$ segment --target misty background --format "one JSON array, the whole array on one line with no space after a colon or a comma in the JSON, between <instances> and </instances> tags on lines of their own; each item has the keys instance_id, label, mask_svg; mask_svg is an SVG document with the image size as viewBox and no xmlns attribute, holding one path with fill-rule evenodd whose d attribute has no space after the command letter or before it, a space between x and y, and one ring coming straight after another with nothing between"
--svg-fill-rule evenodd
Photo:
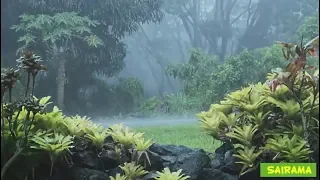
<instances>
[{"instance_id":1,"label":"misty background","mask_svg":"<svg viewBox=\"0 0 320 180\"><path fill-rule=\"evenodd\" d=\"M92 48L75 40L72 42L73 55L66 55L65 74L66 79L65 84L63 104L63 110L68 113L92 116L130 116L141 117L159 114L181 115L206 110L210 104L220 101L224 94L242 86L258 81L264 81L266 73L282 64L282 55L280 49L274 46L275 41L294 42L300 44L302 35L305 41L309 40L318 35L319 22L318 13L319 0L178 0L139 0L135 1L125 0L96 0L89 3L84 0L61 0L54 2L42 0L13 0L1 2L1 65L5 67L13 65L19 56L19 51L22 47L31 49L43 58L50 70L37 79L37 87L36 96L52 96L52 101L57 102L57 77L59 69L54 62L52 49L45 49L41 42L25 46L24 41L18 38L24 36L25 32L12 30L12 26L21 23L19 16L25 13L30 14L51 14L66 12L76 12L82 16L87 16L102 23L91 30L105 43L102 47ZM23 87L25 83L21 79L20 86Z\"/></svg>"}]
</instances>

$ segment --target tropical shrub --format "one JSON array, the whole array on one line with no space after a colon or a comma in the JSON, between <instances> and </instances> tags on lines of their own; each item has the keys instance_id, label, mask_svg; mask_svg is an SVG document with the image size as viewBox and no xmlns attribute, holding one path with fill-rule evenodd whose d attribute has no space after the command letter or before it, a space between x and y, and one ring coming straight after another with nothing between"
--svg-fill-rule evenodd
<instances>
[{"instance_id":1,"label":"tropical shrub","mask_svg":"<svg viewBox=\"0 0 320 180\"><path fill-rule=\"evenodd\" d=\"M128 127L126 127L121 124L120 125L116 125L110 126L110 127L107 131L107 133L111 135L111 136L115 142L119 142L126 150L130 149L136 140L142 138L144 134L139 132L135 132L133 131Z\"/></svg>"},{"instance_id":2,"label":"tropical shrub","mask_svg":"<svg viewBox=\"0 0 320 180\"><path fill-rule=\"evenodd\" d=\"M188 63L168 66L166 73L180 80L183 86L181 91L183 92L168 94L161 98L157 97L151 97L139 105L138 113L144 116L153 116L162 114L177 115L186 115L209 108L211 104L217 102L222 99L225 94L247 84L262 81L266 73L271 71L272 67L280 67L285 64L278 55L281 51L281 48L277 46L272 46L253 50L249 52L245 50L238 55L228 57L223 64L219 63L217 57L213 56L207 55L202 51L198 49L192 51L190 59Z\"/></svg>"},{"instance_id":3,"label":"tropical shrub","mask_svg":"<svg viewBox=\"0 0 320 180\"><path fill-rule=\"evenodd\" d=\"M167 112L165 102L161 99L158 97L154 96L154 97L149 98L145 100L145 101L141 103L138 110L137 109L137 113L143 116L155 116L161 114L163 114Z\"/></svg>"},{"instance_id":4,"label":"tropical shrub","mask_svg":"<svg viewBox=\"0 0 320 180\"><path fill-rule=\"evenodd\" d=\"M211 77L213 77L213 73L218 71L218 67L219 65L217 56L209 56L199 49L196 49L191 52L191 55L188 63L173 65L168 66L166 72L171 76L180 80L183 86L183 90L184 94L188 97L196 97L201 102L202 102L201 106L205 106L208 101L213 102L216 94L213 88L212 90L213 85L212 85L215 80Z\"/></svg>"},{"instance_id":5,"label":"tropical shrub","mask_svg":"<svg viewBox=\"0 0 320 180\"><path fill-rule=\"evenodd\" d=\"M18 64L16 68L1 69L1 148L2 165L1 174L2 180L8 169L13 163L26 149L30 147L30 140L38 144L42 145L41 147L49 151L53 162L54 157L69 148L69 144L58 150L53 148L54 144L47 144L50 143L38 136L43 134L41 133L36 133L37 129L35 127L36 115L43 114L46 104L45 100L40 100L34 97L33 95L35 84L35 78L38 73L45 70L45 68L41 63L41 58L33 53L29 52L25 52L21 58L17 60ZM27 73L27 84L24 98L16 101L12 101L12 90L18 80L22 70ZM8 95L8 102L3 103L3 98L6 92ZM29 93L30 80L32 82L31 95L27 94ZM25 113L25 118L20 118L19 116L21 112ZM35 141L35 137L39 137L40 141Z\"/></svg>"},{"instance_id":6,"label":"tropical shrub","mask_svg":"<svg viewBox=\"0 0 320 180\"><path fill-rule=\"evenodd\" d=\"M142 103L141 104L139 110L138 108L138 113L143 116L154 116L166 114L174 116L188 115L193 114L201 109L201 104L203 101L196 98L196 97L184 95L186 94L182 92L178 92L178 93L165 94L163 98L156 97L152 97L147 99Z\"/></svg>"},{"instance_id":7,"label":"tropical shrub","mask_svg":"<svg viewBox=\"0 0 320 180\"><path fill-rule=\"evenodd\" d=\"M130 163L124 163L124 165L119 167L121 168L122 172L123 171L125 176L130 180L134 180L148 173L148 171L144 170L140 165L136 165L136 164L132 162Z\"/></svg>"},{"instance_id":8,"label":"tropical shrub","mask_svg":"<svg viewBox=\"0 0 320 180\"><path fill-rule=\"evenodd\" d=\"M61 12L63 13L47 14L23 14L19 16L20 21L19 24L14 25L10 28L17 32L22 33L17 42L23 43L22 47L17 52L23 49L37 47L37 49L48 54L47 61L51 68L57 71L53 73L57 77L56 79L57 103L60 108L63 108L64 102L65 86L68 81L65 70L71 59L76 59L80 62L80 58L76 55L79 54L76 44L86 44L88 48L97 48L104 45L103 40L93 33L93 29L101 23L86 16L81 16L74 12Z\"/></svg>"},{"instance_id":9,"label":"tropical shrub","mask_svg":"<svg viewBox=\"0 0 320 180\"><path fill-rule=\"evenodd\" d=\"M265 76L268 72L273 71L273 67L282 67L286 65L286 63L279 54L283 53L281 47L273 45L269 47L259 48L249 51L245 50L238 54L227 57L223 63L219 63L218 58L215 56L205 54L201 49L194 49L191 53L189 62L181 64L173 65L168 66L166 72L171 76L180 80L182 85L182 93L187 101L183 100L180 94L175 95L173 94L169 97L174 97L173 106L166 102L165 98L161 98L163 105L159 102L157 108L153 108L152 112L161 109L158 113L175 114L180 115L189 112L203 110L207 110L212 103L216 103L223 99L226 93L230 93L240 87L246 86L253 83L264 81ZM293 41L300 40L301 35L308 41L319 34L318 30L319 28L318 22L319 20L318 13L313 16L305 18L304 22L298 29ZM319 67L319 58L310 56L308 60L309 65L316 67ZM147 114L151 109L144 108L144 114ZM175 112L169 112L170 110Z\"/></svg>"},{"instance_id":10,"label":"tropical shrub","mask_svg":"<svg viewBox=\"0 0 320 180\"><path fill-rule=\"evenodd\" d=\"M128 180L128 178L124 175L120 175L118 172L115 177L109 176L110 180Z\"/></svg>"},{"instance_id":11,"label":"tropical shrub","mask_svg":"<svg viewBox=\"0 0 320 180\"><path fill-rule=\"evenodd\" d=\"M278 46L272 46L249 51L245 50L237 55L227 57L224 63L218 63L217 57L207 55L203 52L199 50L193 50L190 59L188 63L171 66L168 67L167 71L172 77L180 79L183 85L184 85L183 90L187 97L192 97L197 100L201 110L210 108L210 104L217 102L222 99L225 94L231 92L239 87L248 85L250 83L255 83L263 80L266 73L270 71L273 67L278 67L284 64L281 60L278 55L281 50Z\"/></svg>"},{"instance_id":12,"label":"tropical shrub","mask_svg":"<svg viewBox=\"0 0 320 180\"><path fill-rule=\"evenodd\" d=\"M186 176L180 172L182 172L182 169L179 170L175 172L171 172L169 168L164 168L163 172L162 170L161 172L157 171L157 175L156 180L186 180L190 178L190 176Z\"/></svg>"},{"instance_id":13,"label":"tropical shrub","mask_svg":"<svg viewBox=\"0 0 320 180\"><path fill-rule=\"evenodd\" d=\"M164 97L164 101L166 102L167 106L167 113L173 115L185 115L193 113L193 115L195 110L200 110L201 106L201 101L191 96L188 96L181 92L174 94L169 94Z\"/></svg>"},{"instance_id":14,"label":"tropical shrub","mask_svg":"<svg viewBox=\"0 0 320 180\"><path fill-rule=\"evenodd\" d=\"M314 161L314 158L318 158L319 134L319 69L308 65L308 54L315 57L315 48L319 48L319 36L302 46L288 43L278 42L282 52L279 56L283 54L288 63L285 68L275 68L272 72L267 75L267 82L252 84L227 94L223 100L216 104L211 105L208 111L203 111L197 115L205 132L214 138L227 143L232 143L234 148L234 154L238 163L242 165L240 176L257 168L260 162L307 162Z\"/></svg>"},{"instance_id":15,"label":"tropical shrub","mask_svg":"<svg viewBox=\"0 0 320 180\"><path fill-rule=\"evenodd\" d=\"M40 134L38 133L31 138L31 141L35 144L30 146L30 148L42 150L49 153L51 163L50 174L51 176L54 163L57 159L59 157L68 152L71 154L70 149L74 147L70 144L73 144L73 137L68 135L66 136L63 135L58 133L52 133L40 132Z\"/></svg>"},{"instance_id":16,"label":"tropical shrub","mask_svg":"<svg viewBox=\"0 0 320 180\"><path fill-rule=\"evenodd\" d=\"M40 63L42 62L40 57L31 52L25 52L23 56L18 60L18 66L15 68L1 69L1 155L1 179L11 179L14 175L22 179L28 179L30 175L34 176L35 169L43 165L48 168L48 176L55 174L55 164L67 163L68 165L72 164L72 153L73 149L79 143L86 142L96 155L98 157L104 150L104 144L109 135L113 140L115 151L119 157L124 153L127 157L131 158L131 162L119 162L119 166L125 175L118 174L114 177L110 177L110 179L134 180L149 172L143 169L150 161L147 151L153 143L151 139L145 140L142 133L136 132L131 129L120 124L113 125L108 128L102 126L94 123L88 117L74 116L66 116L55 106L50 110L48 108L50 104L50 95L39 99L34 96L34 81L37 74L47 69ZM13 88L21 76L23 70L27 73L27 81L26 90L23 97L15 101L11 98ZM19 170L19 174L13 169L18 164L27 164L26 168ZM2 98L7 95L7 102Z\"/></svg>"},{"instance_id":17,"label":"tropical shrub","mask_svg":"<svg viewBox=\"0 0 320 180\"><path fill-rule=\"evenodd\" d=\"M118 84L111 88L115 96L116 100L111 102L116 105L114 110L121 108L119 109L123 110L119 112L133 112L139 105L142 99L144 94L142 85L140 81L138 79L130 77L131 78L120 78L119 80L119 84Z\"/></svg>"},{"instance_id":18,"label":"tropical shrub","mask_svg":"<svg viewBox=\"0 0 320 180\"><path fill-rule=\"evenodd\" d=\"M301 39L299 38L303 36L307 41L313 40L311 39L319 35L319 14L318 12L311 16L305 17L305 19L302 24L297 30L296 40L297 39Z\"/></svg>"},{"instance_id":19,"label":"tropical shrub","mask_svg":"<svg viewBox=\"0 0 320 180\"><path fill-rule=\"evenodd\" d=\"M85 114L101 114L103 111L103 116L107 115L112 116L120 114L120 113L125 114L131 113L137 111L138 108L143 99L144 94L143 87L140 81L136 78L128 77L130 78L124 78L114 79L118 82L114 83L109 83L104 80L100 78L95 78L91 89L87 93L83 93L83 104L87 104L87 107L83 109L90 111Z\"/></svg>"}]
</instances>

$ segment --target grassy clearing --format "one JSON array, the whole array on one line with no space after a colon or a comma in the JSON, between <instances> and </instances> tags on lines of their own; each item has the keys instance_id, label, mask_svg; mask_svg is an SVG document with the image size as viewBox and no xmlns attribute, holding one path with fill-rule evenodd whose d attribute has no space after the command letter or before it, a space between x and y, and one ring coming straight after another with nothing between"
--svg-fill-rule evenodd
<instances>
[{"instance_id":1,"label":"grassy clearing","mask_svg":"<svg viewBox=\"0 0 320 180\"><path fill-rule=\"evenodd\" d=\"M214 141L214 144L213 142L213 138L203 132L199 126L200 125L176 125L172 126L167 126L147 127L143 127L135 128L136 130L140 132L144 132L146 138L152 138L156 143L163 144L167 144L182 145L193 148L201 148L208 152L212 152L218 147L221 145L220 141Z\"/></svg>"}]
</instances>

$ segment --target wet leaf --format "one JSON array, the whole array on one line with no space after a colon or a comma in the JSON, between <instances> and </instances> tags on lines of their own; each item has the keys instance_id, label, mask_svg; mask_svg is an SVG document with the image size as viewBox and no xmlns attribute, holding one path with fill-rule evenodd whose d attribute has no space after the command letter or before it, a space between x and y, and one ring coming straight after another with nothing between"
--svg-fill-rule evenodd
<instances>
[{"instance_id":1,"label":"wet leaf","mask_svg":"<svg viewBox=\"0 0 320 180\"><path fill-rule=\"evenodd\" d=\"M315 38L311 40L303 46L306 48L311 47L319 48L319 36L315 37Z\"/></svg>"}]
</instances>

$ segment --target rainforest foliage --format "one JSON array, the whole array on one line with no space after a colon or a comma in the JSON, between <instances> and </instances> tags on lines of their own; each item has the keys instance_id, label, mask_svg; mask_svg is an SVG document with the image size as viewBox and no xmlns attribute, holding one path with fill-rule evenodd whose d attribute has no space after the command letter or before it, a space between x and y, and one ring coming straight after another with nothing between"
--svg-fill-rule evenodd
<instances>
[{"instance_id":1,"label":"rainforest foliage","mask_svg":"<svg viewBox=\"0 0 320 180\"><path fill-rule=\"evenodd\" d=\"M151 115L162 114L179 115L207 109L211 103L220 101L226 92L230 92L241 86L263 80L265 72L284 64L277 55L279 48L271 45L277 39L298 42L302 35L306 41L311 39L318 34L318 13L316 9L318 1L310 0L303 2L295 0L274 1L260 0L256 2L248 1L231 1L213 0L217 4L209 12L203 7L213 2L201 1L193 1L139 0L135 1L97 0L95 4L84 0L75 0L48 2L41 0L19 0L3 2L1 8L3 23L1 27L2 39L2 50L1 65L8 67L14 65L13 58L25 48L36 49L38 54L45 59L50 70L37 76L35 85L42 88L35 88L35 93L39 96L51 95L53 102L66 112L70 113L112 115L122 114ZM139 82L137 77L125 80L117 76L125 67L124 58L129 56L123 38L139 30L138 43L130 46L138 46L142 48L142 54L138 48L130 50L141 56L128 59L149 68L161 77L155 79L159 85L159 93L149 99L145 89L145 82ZM18 89L24 88L24 83L17 82L17 88L13 92L13 99L17 97ZM164 86L180 86L178 82L171 79L174 78L182 83L181 92L174 88L164 88ZM147 23L164 22L154 25L152 30L144 29ZM248 63L253 67L249 73L258 76L255 80L248 72ZM123 86L124 81L136 84L131 86ZM118 83L110 83L107 78L114 78ZM161 66L160 73L154 70L154 66ZM172 61L175 65L167 67ZM194 49L190 53L186 53L189 49ZM226 17L220 17L221 12ZM153 108L145 106L152 104ZM19 43L6 43L15 41Z\"/></svg>"},{"instance_id":2,"label":"rainforest foliage","mask_svg":"<svg viewBox=\"0 0 320 180\"><path fill-rule=\"evenodd\" d=\"M242 3L235 5L234 1L217 0L212 13L200 22L200 1L124 0L97 0L93 3L86 0L60 0L53 2L41 0L17 1L3 1L1 9L4 20L1 33L6 46L2 49L1 65L7 67L1 69L1 179L17 180L22 179L46 179L58 172L58 167L66 167L73 164L73 153L76 147L84 144L92 149L97 157L105 151L105 143L107 139L112 139L112 147L116 153L119 167L123 173L109 178L113 180L135 180L147 174L147 166L150 162L147 151L153 143L151 139L145 139L143 134L120 124L113 125L107 128L92 122L89 117L77 115L70 116L66 113L115 115L121 113L141 116L197 114L204 131L213 138L233 145L235 158L242 167L240 176L257 168L260 162L314 162L319 156L319 62L317 54L319 50L319 21L318 12L313 14L315 0L304 3L296 0L285 0L273 5L269 0L259 0L256 5ZM181 91L172 93L161 92L158 96L146 97L143 83L133 77L121 78L117 76L125 66L126 47L122 39L128 35L141 29L148 45L145 50L155 58L162 71L162 83L172 78L181 82ZM160 22L165 14L174 16L179 19L169 19L167 25L177 24L184 27L185 32L190 41L186 48L182 48L182 35L177 32L164 33L156 30L154 41L143 30L142 24ZM163 46L171 50L172 37L176 38L183 62L168 65L163 61L172 62L161 55ZM173 172L166 168L157 173L157 180L184 180L189 179L181 171ZM269 43L279 38L289 40L294 43L277 42L276 46ZM240 35L239 31L241 23L236 23L239 18L247 22ZM189 59L182 56L185 49L191 49ZM239 47L229 46L236 38L239 42ZM116 83L106 82L114 77ZM249 14L247 18L241 17L244 12ZM243 12L231 12L239 9L246 10ZM122 160L124 154L130 160ZM17 61L12 60L16 56L20 57ZM286 6L290 1L294 6ZM182 30L176 27L169 30ZM231 20L237 13L241 14ZM19 168L21 164L28 166ZM158 43L165 41L165 45ZM145 62L149 62L149 56Z\"/></svg>"},{"instance_id":3,"label":"rainforest foliage","mask_svg":"<svg viewBox=\"0 0 320 180\"><path fill-rule=\"evenodd\" d=\"M265 75L279 67L284 67L286 63L281 55L282 53L282 47L277 45L249 50L244 50L238 54L227 57L224 63L219 62L219 56L209 55L199 48L192 51L188 62L174 65L169 65L166 70L168 74L181 82L183 88L181 93L171 94L161 97L152 97L141 104L139 111L140 114L148 115L152 114L167 113L173 115L180 115L186 112L194 113L194 111L207 110L211 104L221 101L227 92L229 93L241 87L251 84L265 81ZM319 23L319 16L311 16L306 18L298 29L296 34L291 39L295 42L299 43L302 36L307 42L318 35ZM319 67L319 62L318 57L309 57L308 63L312 66Z\"/></svg>"},{"instance_id":4,"label":"rainforest foliage","mask_svg":"<svg viewBox=\"0 0 320 180\"><path fill-rule=\"evenodd\" d=\"M278 42L284 57L288 63L286 67L273 69L268 75L266 82L253 84L227 94L224 100L219 103L211 105L209 110L198 114L202 126L206 133L218 140L233 144L236 159L242 166L240 176L255 169L260 162L307 162L314 161L318 156L319 137L318 133L319 127L319 69L308 65L309 56L314 56L319 45L319 36L304 45L297 45L289 43ZM85 143L95 150L97 156L104 151L104 143L108 137L112 137L113 145L118 157L119 168L123 171L123 175L118 174L110 179L121 180L134 180L148 173L144 168L150 161L147 150L153 143L151 139L145 139L143 133L137 132L121 124L110 125L109 129L94 123L88 117L74 116L67 116L56 106L49 110L50 100L49 96L38 99L34 95L36 76L48 69L42 63L41 57L31 52L24 52L23 56L17 60L17 66L13 68L1 68L1 179L9 179L34 178L41 172L47 172L47 177L51 176L56 172L55 167L64 164L72 164L72 151L75 146ZM26 88L21 99L13 100L11 97L15 84L24 72L28 78ZM168 168L158 173L156 179L186 180L190 177L181 174L181 170L172 173ZM22 170L16 171L17 164L29 164ZM131 160L121 161L121 154L127 154ZM6 93L8 97L5 101L3 98ZM128 87L131 83L124 83Z\"/></svg>"},{"instance_id":5,"label":"rainforest foliage","mask_svg":"<svg viewBox=\"0 0 320 180\"><path fill-rule=\"evenodd\" d=\"M36 86L40 86L43 88L36 88L36 94L40 96L45 96L49 94L52 96L52 100L56 105L58 100L59 108L63 108L65 112L86 114L94 109L99 109L107 114L132 111L133 106L128 107L125 103L121 102L122 107L118 109L119 106L114 107L113 100L108 97L121 97L121 92L117 94L113 91L114 85L110 85L105 82L102 83L96 76L113 77L119 73L125 65L123 61L126 54L126 46L123 42L123 37L134 32L139 28L141 24L158 22L162 20L163 14L160 10L161 4L161 0L141 0L135 1L127 0L123 1L111 0L99 0L94 3L84 0L57 1L53 2L38 0L26 1L22 0L16 1L7 1L2 3L1 10L3 22L7 22L1 28L1 36L6 38L1 41L2 45L1 52L1 64L8 67L13 66L15 62L10 59L15 58L16 50L20 53L21 48L25 48L27 43L29 49L36 50L39 55L44 59L51 62L46 64L50 70L36 78ZM101 92L107 95L99 99L92 97ZM19 43L8 44L9 41L19 41ZM64 67L59 65L65 61ZM123 96L128 96L127 90ZM115 108L120 111L115 112ZM62 77L57 78L58 74ZM104 107L100 106L104 103Z\"/></svg>"},{"instance_id":6,"label":"rainforest foliage","mask_svg":"<svg viewBox=\"0 0 320 180\"><path fill-rule=\"evenodd\" d=\"M260 162L315 162L319 158L319 69L309 65L308 59L310 55L314 57L316 49L319 47L319 36L305 44L297 45L289 43L278 42L282 50L285 61L287 61L287 65L273 70L273 72L268 73L266 82L248 85L240 89L226 94L224 100L216 104L212 104L208 111L204 111L198 114L203 129L206 133L214 138L227 143L232 143L235 151L234 155L239 163L242 167L240 176L257 168Z\"/></svg>"},{"instance_id":7,"label":"rainforest foliage","mask_svg":"<svg viewBox=\"0 0 320 180\"><path fill-rule=\"evenodd\" d=\"M137 132L121 124L112 125L108 128L95 124L88 117L74 116L65 116L57 106L49 109L50 101L49 95L39 99L34 96L35 84L34 86L35 79L38 74L47 70L42 63L41 57L31 52L24 52L23 56L17 60L17 66L13 68L1 69L1 175L1 179L8 179L12 180L25 179L46 179L56 173L55 165L60 166L69 165L73 163L72 154L74 147L84 143L94 149L97 157L105 150L104 145L107 137L111 137L114 143L113 146L118 157L120 169L123 171L123 175L117 174L109 179L118 180L136 180L149 172L144 169L150 161L146 151L153 143L151 139L144 139L143 133ZM27 85L22 98L13 101L11 97L16 83L24 72L27 76ZM181 174L181 170L172 173L167 167L162 171L157 173L156 179L161 180L185 180L190 177ZM130 159L123 162L120 157L124 154L128 155ZM25 165L23 169L16 170L19 164ZM6 101L2 100L5 94L9 95ZM130 86L130 83L124 83L125 86ZM43 172L47 173L43 178Z\"/></svg>"}]
</instances>

